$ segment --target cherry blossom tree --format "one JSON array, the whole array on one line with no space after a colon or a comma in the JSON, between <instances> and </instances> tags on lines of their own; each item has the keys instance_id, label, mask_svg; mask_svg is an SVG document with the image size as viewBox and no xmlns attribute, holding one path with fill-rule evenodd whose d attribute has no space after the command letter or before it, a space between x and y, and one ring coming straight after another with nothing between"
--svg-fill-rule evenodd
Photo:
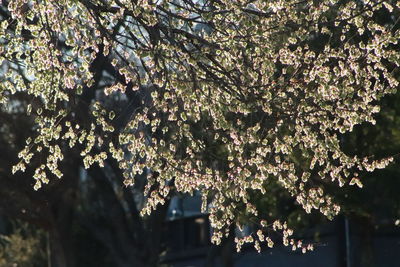
<instances>
[{"instance_id":1,"label":"cherry blossom tree","mask_svg":"<svg viewBox=\"0 0 400 267\"><path fill-rule=\"evenodd\" d=\"M0 29L0 55L2 62L0 97L3 108L13 112L22 109L34 121L33 132L19 154L20 161L13 167L13 173L34 168L35 191L52 179L63 176L60 165L70 150L80 155L86 168L96 165L106 167L110 158L122 172L125 186L134 185L137 175L146 175L146 184L143 191L146 201L141 214L149 214L166 200L173 191L191 194L200 192L203 199L203 211L207 211L214 231L212 241L218 244L229 231L231 224L241 227L250 221L260 228L255 234L236 240L238 247L247 242L253 243L258 251L262 242L272 247L274 242L268 235L268 228L281 232L284 244L304 250L313 248L291 238L293 231L284 220L261 215L253 195L269 195L269 184L274 183L287 192L308 213L315 209L330 218L338 214L340 207L324 189L326 185L348 186L353 184L362 187L362 178L356 173L386 167L392 159L348 155L342 149L341 136L363 122L375 123L374 114L379 113L379 101L383 96L395 92L399 85L400 1L287 0L255 1L231 0L111 0L65 0L53 1L3 0ZM15 95L24 95L24 102L13 100ZM98 72L97 65L106 66Z\"/></svg>"}]
</instances>

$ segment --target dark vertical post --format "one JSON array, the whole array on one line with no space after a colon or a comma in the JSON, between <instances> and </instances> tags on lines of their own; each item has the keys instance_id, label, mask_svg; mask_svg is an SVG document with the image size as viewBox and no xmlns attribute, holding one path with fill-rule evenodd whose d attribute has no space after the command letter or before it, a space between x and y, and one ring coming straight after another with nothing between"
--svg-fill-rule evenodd
<instances>
[{"instance_id":1,"label":"dark vertical post","mask_svg":"<svg viewBox=\"0 0 400 267\"><path fill-rule=\"evenodd\" d=\"M345 231L346 249L346 267L351 267L351 252L350 248L351 244L350 233L350 228L349 221L347 217L345 217L344 220Z\"/></svg>"}]
</instances>

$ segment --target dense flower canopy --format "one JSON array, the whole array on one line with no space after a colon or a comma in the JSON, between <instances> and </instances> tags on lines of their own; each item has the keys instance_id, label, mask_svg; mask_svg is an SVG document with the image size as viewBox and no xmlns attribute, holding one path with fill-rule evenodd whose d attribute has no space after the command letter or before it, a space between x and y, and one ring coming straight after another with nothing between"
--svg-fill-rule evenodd
<instances>
[{"instance_id":1,"label":"dense flower canopy","mask_svg":"<svg viewBox=\"0 0 400 267\"><path fill-rule=\"evenodd\" d=\"M147 201L142 213L148 213L169 196L171 190L184 193L200 192L203 198L203 210L208 209L214 233L213 241L218 243L232 224L241 224L237 214L244 211L260 228L256 235L237 240L239 245L248 242L274 244L264 230L269 227L283 232L284 243L307 249L290 239L292 232L284 221L260 219L258 207L252 200L253 193L269 194L268 182L274 181L291 195L308 213L315 208L328 217L336 215L341 209L324 190L324 184L363 186L357 172L385 167L391 159L362 158L345 154L341 148L341 134L364 122L374 123L374 114L379 112L378 99L398 89L400 56L400 1L320 0L234 0L63 0L55 1L3 0L0 29L0 56L2 63L0 90L0 103L10 112L26 112L34 121L34 132L19 155L20 159L12 171L24 171L29 166L34 169L35 190L48 183L52 175L62 177L59 166L67 150L78 150L87 169L95 163L103 167L107 158L113 158L124 173L125 185L133 185L136 175L146 173L147 179L145 194ZM106 71L96 72L94 65L108 64ZM16 95L24 95L24 101L15 99Z\"/></svg>"}]
</instances>

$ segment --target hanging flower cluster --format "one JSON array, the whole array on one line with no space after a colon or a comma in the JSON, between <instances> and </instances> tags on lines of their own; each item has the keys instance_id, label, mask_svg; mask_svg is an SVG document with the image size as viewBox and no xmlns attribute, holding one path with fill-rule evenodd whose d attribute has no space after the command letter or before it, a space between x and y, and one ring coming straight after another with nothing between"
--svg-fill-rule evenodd
<instances>
[{"instance_id":1,"label":"hanging flower cluster","mask_svg":"<svg viewBox=\"0 0 400 267\"><path fill-rule=\"evenodd\" d=\"M24 171L34 157L41 157L41 164L35 170L36 189L49 182L49 175L62 176L59 166L67 149L78 149L86 169L95 163L103 167L108 157L116 160L124 174L126 185L132 185L137 175L149 169L145 193L147 201L141 213L149 213L168 198L171 189L185 193L202 192L204 211L207 207L214 232L213 241L218 244L223 236L228 234L230 225L237 223L238 210L243 209L261 227L256 234L237 240L238 247L247 242L254 243L257 250L263 242L272 248L273 242L265 230L269 228L282 232L284 244L306 251L313 247L292 240L292 229L279 220L268 222L258 217L258 207L252 203L252 192L268 193L268 181L276 181L307 213L315 209L330 218L338 214L340 208L324 190L325 183L363 186L356 172L386 167L391 158L377 160L346 155L341 148L340 134L351 131L356 125L366 122L375 123L374 116L379 110L378 102L384 95L395 92L399 85L400 41L400 1L278 0L214 0L61 0L55 1L3 0L0 28L0 60L3 64L0 87L0 103L11 106L12 94L26 94L34 104L26 106L26 112L35 119L36 134L28 140L13 171ZM130 104L122 110L106 104L109 100L128 99ZM96 73L100 63L109 64L108 74ZM83 106L87 112L83 119L77 110Z\"/></svg>"}]
</instances>

